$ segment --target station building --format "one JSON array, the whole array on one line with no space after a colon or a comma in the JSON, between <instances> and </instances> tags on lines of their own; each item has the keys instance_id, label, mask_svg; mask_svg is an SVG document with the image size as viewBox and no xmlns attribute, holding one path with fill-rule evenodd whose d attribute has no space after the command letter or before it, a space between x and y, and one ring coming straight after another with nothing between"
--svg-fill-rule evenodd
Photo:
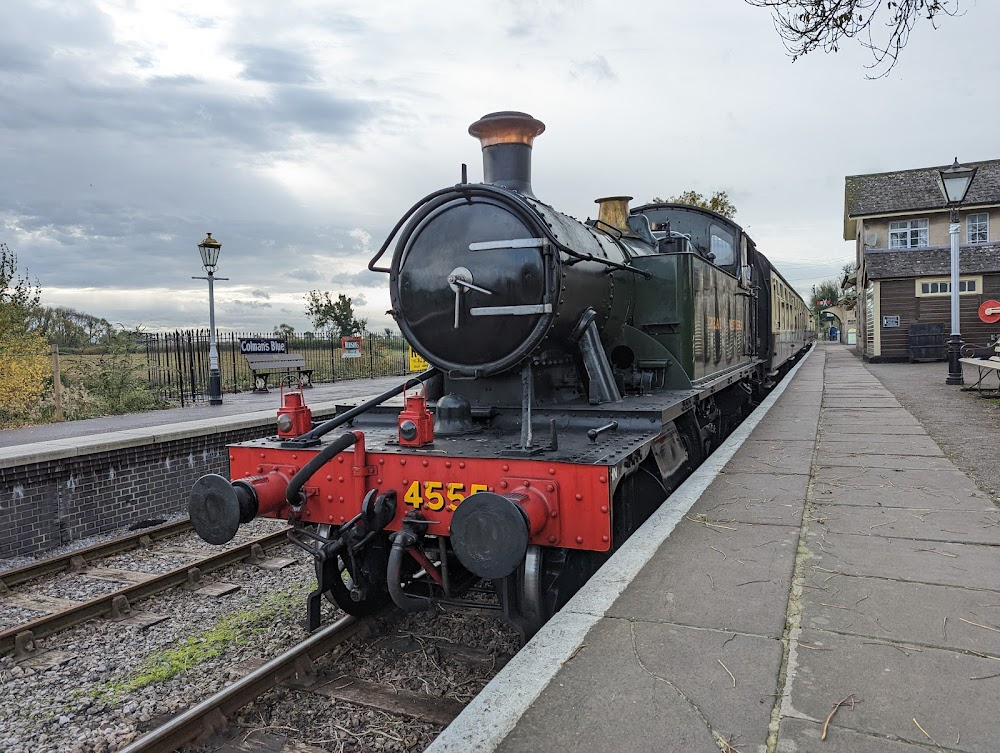
<instances>
[{"instance_id":1,"label":"station building","mask_svg":"<svg viewBox=\"0 0 1000 753\"><path fill-rule=\"evenodd\" d=\"M857 272L849 280L857 289L857 345L866 361L903 361L927 358L945 358L944 342L950 334L950 253L949 212L937 183L942 166L845 177L844 239L856 241ZM1000 159L964 164L978 168L960 210L960 313L963 341L981 345L1000 332L1000 325L985 324L978 318L978 306L987 299L1000 300ZM934 335L943 334L939 347Z\"/></svg>"}]
</instances>

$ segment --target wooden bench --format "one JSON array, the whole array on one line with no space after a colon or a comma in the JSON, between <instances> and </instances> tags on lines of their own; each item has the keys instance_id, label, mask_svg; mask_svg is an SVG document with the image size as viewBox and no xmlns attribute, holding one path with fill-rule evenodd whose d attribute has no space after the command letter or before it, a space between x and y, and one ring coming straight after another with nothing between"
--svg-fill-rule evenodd
<instances>
[{"instance_id":1,"label":"wooden bench","mask_svg":"<svg viewBox=\"0 0 1000 753\"><path fill-rule=\"evenodd\" d=\"M960 358L961 363L977 367L979 373L979 377L975 384L962 389L968 390L977 389L982 392L982 383L985 377L992 371L1000 378L1000 356L992 356L986 359L976 358ZM997 390L1000 390L1000 384L998 384Z\"/></svg>"},{"instance_id":2,"label":"wooden bench","mask_svg":"<svg viewBox=\"0 0 1000 753\"><path fill-rule=\"evenodd\" d=\"M300 388L312 387L312 377L313 369L305 369L305 358L299 354L273 353L246 353L244 356L251 371L254 381L254 393L268 393L268 375L277 373L291 377L294 373L297 378L297 383Z\"/></svg>"}]
</instances>

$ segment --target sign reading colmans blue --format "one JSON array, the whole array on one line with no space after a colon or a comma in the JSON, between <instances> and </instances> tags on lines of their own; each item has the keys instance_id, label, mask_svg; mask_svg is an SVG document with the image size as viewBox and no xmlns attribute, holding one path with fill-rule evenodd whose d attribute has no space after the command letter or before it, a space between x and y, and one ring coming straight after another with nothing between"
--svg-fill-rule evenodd
<instances>
[{"instance_id":1,"label":"sign reading colmans blue","mask_svg":"<svg viewBox=\"0 0 1000 753\"><path fill-rule=\"evenodd\" d=\"M267 353L273 353L282 354L287 353L287 340L282 338L240 338L240 350L241 354Z\"/></svg>"}]
</instances>

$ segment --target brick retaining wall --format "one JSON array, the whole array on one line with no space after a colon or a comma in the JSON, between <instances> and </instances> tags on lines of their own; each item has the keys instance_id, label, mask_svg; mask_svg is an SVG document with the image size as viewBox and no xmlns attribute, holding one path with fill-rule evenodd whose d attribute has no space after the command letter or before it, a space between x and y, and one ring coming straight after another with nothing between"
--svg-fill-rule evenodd
<instances>
[{"instance_id":1,"label":"brick retaining wall","mask_svg":"<svg viewBox=\"0 0 1000 753\"><path fill-rule=\"evenodd\" d=\"M162 517L186 510L188 492L199 477L207 473L216 473L228 476L228 456L225 445L274 434L273 415L250 427L244 419L237 428L227 429L223 421L215 432L194 431L188 436L174 434L164 441L149 440L144 443L122 441L116 448L115 435L106 436L94 451L80 450L68 456L45 458L45 453L22 464L5 463L0 469L0 558L35 554L74 540L114 530L144 519Z\"/></svg>"}]
</instances>

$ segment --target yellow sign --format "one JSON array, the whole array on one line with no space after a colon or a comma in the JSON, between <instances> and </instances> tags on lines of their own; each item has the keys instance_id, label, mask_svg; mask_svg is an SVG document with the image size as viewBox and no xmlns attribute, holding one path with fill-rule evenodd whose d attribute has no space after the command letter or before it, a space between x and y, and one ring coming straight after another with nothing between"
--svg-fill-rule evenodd
<instances>
[{"instance_id":1,"label":"yellow sign","mask_svg":"<svg viewBox=\"0 0 1000 753\"><path fill-rule=\"evenodd\" d=\"M412 346L408 346L408 359L409 365L408 367L410 372L421 372L430 368L430 364L421 356L413 350Z\"/></svg>"}]
</instances>

